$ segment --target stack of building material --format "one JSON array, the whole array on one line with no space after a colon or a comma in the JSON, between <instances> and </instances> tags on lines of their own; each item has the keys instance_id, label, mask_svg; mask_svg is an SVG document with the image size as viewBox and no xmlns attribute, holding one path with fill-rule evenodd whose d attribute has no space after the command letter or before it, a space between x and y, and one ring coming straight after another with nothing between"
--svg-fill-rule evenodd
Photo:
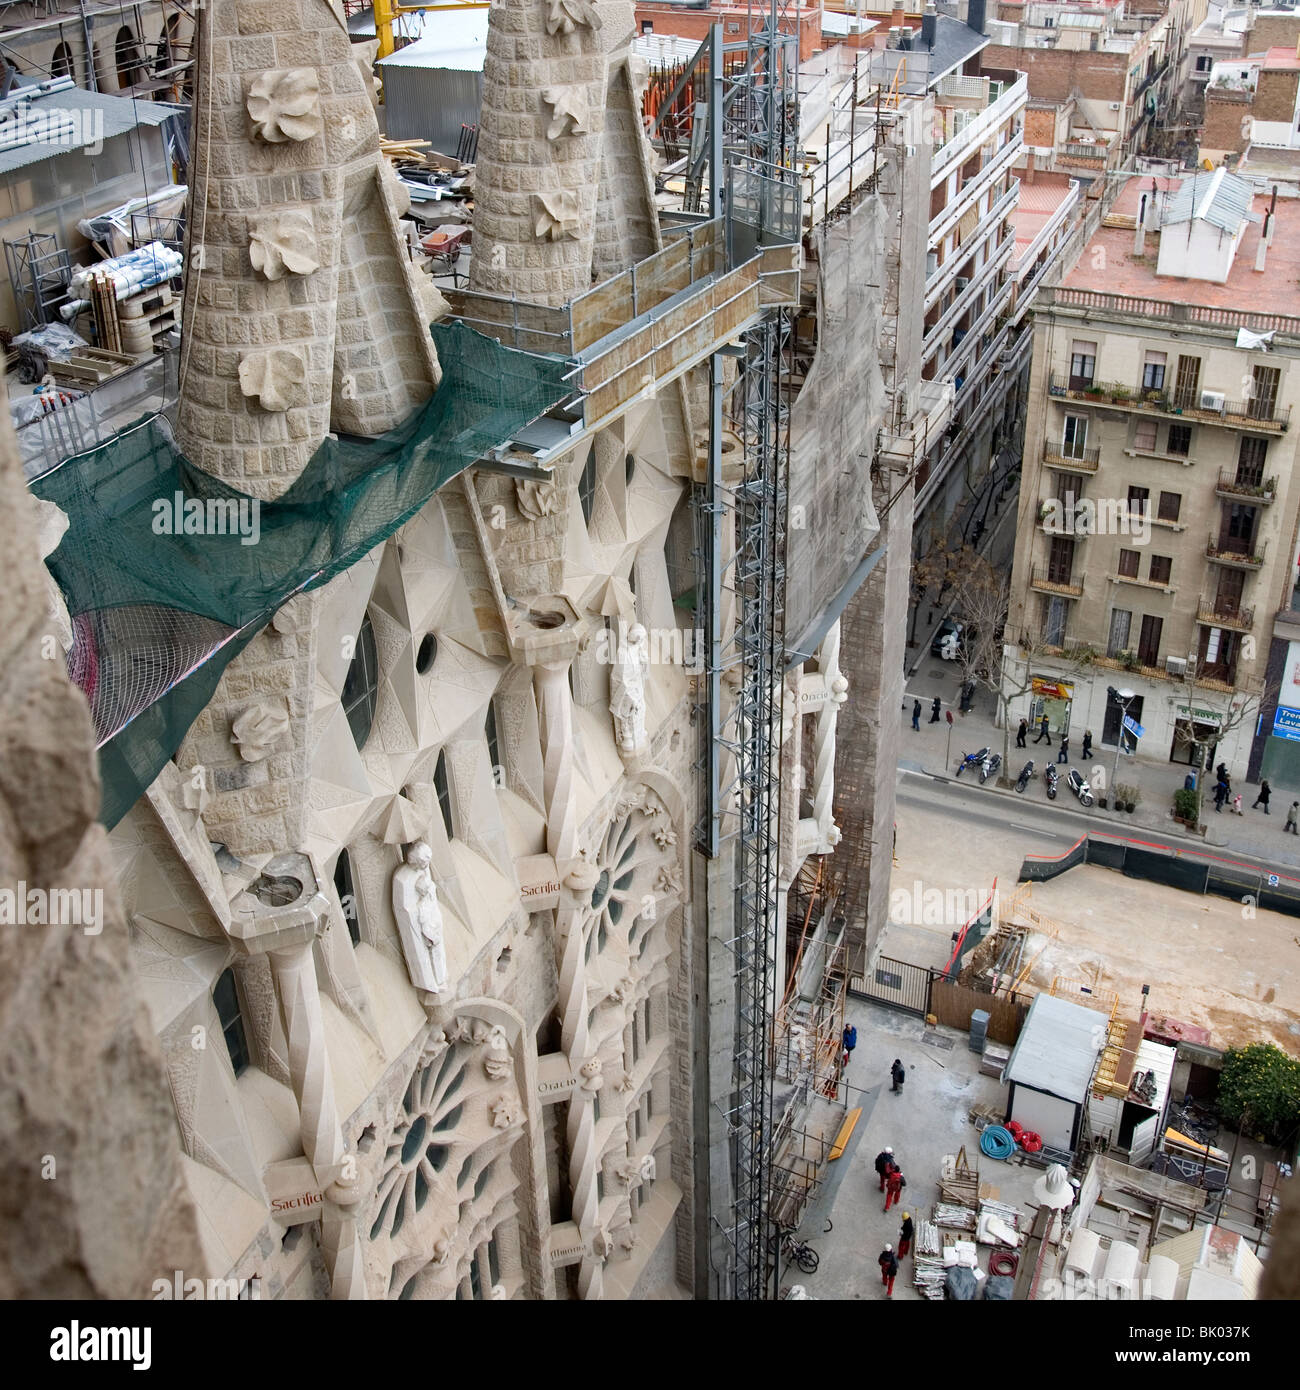
<instances>
[{"instance_id":1,"label":"stack of building material","mask_svg":"<svg viewBox=\"0 0 1300 1390\"><path fill-rule=\"evenodd\" d=\"M982 1054L985 1045L990 1014L988 1010L975 1010L971 1013L969 1032L969 1047L971 1051Z\"/></svg>"},{"instance_id":2,"label":"stack of building material","mask_svg":"<svg viewBox=\"0 0 1300 1390\"><path fill-rule=\"evenodd\" d=\"M940 1202L935 1206L935 1224L942 1228L973 1231L976 1226L977 1217L973 1205L956 1205Z\"/></svg>"},{"instance_id":3,"label":"stack of building material","mask_svg":"<svg viewBox=\"0 0 1300 1390\"><path fill-rule=\"evenodd\" d=\"M945 1265L941 1257L918 1255L914 1262L913 1277L913 1285L928 1299L943 1300L946 1275Z\"/></svg>"},{"instance_id":4,"label":"stack of building material","mask_svg":"<svg viewBox=\"0 0 1300 1390\"><path fill-rule=\"evenodd\" d=\"M76 350L66 361L50 359L50 371L59 386L69 385L83 389L92 389L110 378L135 365L135 358L127 354L93 347Z\"/></svg>"},{"instance_id":5,"label":"stack of building material","mask_svg":"<svg viewBox=\"0 0 1300 1390\"><path fill-rule=\"evenodd\" d=\"M980 1070L982 1074L996 1078L1000 1078L1010 1056L1010 1047L991 1041L986 1041L984 1047L980 1065Z\"/></svg>"},{"instance_id":6,"label":"stack of building material","mask_svg":"<svg viewBox=\"0 0 1300 1390\"><path fill-rule=\"evenodd\" d=\"M978 1171L970 1166L966 1160L964 1147L957 1157L945 1156L939 1185L941 1201L975 1209L978 1201Z\"/></svg>"},{"instance_id":7,"label":"stack of building material","mask_svg":"<svg viewBox=\"0 0 1300 1390\"><path fill-rule=\"evenodd\" d=\"M919 1227L916 1249L918 1254L938 1256L941 1252L942 1247L938 1226L932 1221L922 1220Z\"/></svg>"},{"instance_id":8,"label":"stack of building material","mask_svg":"<svg viewBox=\"0 0 1300 1390\"><path fill-rule=\"evenodd\" d=\"M177 302L169 286L162 283L117 303L118 326L122 351L140 356L162 350L164 337L177 326Z\"/></svg>"}]
</instances>

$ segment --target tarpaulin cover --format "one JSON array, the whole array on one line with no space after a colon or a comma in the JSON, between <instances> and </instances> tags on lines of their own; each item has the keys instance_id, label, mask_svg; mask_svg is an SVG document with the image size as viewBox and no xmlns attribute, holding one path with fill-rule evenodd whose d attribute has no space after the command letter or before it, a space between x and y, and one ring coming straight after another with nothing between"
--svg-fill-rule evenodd
<instances>
[{"instance_id":1,"label":"tarpaulin cover","mask_svg":"<svg viewBox=\"0 0 1300 1390\"><path fill-rule=\"evenodd\" d=\"M437 489L568 396L568 361L510 350L460 324L432 327L444 376L438 389L408 421L380 437L327 439L282 498L257 504L255 544L231 526L227 534L158 533L156 502L180 498L241 504L246 519L253 499L194 467L181 455L162 416L146 417L90 452L72 457L29 485L37 497L56 503L71 519L63 541L47 562L67 602L75 633L69 672L88 697L101 746L102 820L111 828L154 780L214 693L223 670L290 596L323 585L371 551L421 509Z\"/></svg>"}]
</instances>

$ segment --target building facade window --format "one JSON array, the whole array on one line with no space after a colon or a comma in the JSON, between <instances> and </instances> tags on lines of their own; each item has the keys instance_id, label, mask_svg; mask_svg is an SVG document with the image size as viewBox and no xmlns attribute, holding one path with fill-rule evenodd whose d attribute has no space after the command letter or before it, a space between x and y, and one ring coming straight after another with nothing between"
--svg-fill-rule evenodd
<instances>
[{"instance_id":1,"label":"building facade window","mask_svg":"<svg viewBox=\"0 0 1300 1390\"><path fill-rule=\"evenodd\" d=\"M1134 438L1134 448L1139 451L1146 452L1154 452L1157 444L1157 422L1141 420L1136 423Z\"/></svg>"},{"instance_id":2,"label":"building facade window","mask_svg":"<svg viewBox=\"0 0 1300 1390\"><path fill-rule=\"evenodd\" d=\"M378 694L378 666L376 642L372 623L368 612L363 619L357 638L354 655L346 677L341 699L345 715L358 750L363 749L371 730Z\"/></svg>"},{"instance_id":3,"label":"building facade window","mask_svg":"<svg viewBox=\"0 0 1300 1390\"><path fill-rule=\"evenodd\" d=\"M1132 611L1114 608L1111 613L1107 650L1107 656L1112 659L1117 657L1128 648L1132 616Z\"/></svg>"},{"instance_id":4,"label":"building facade window","mask_svg":"<svg viewBox=\"0 0 1300 1390\"><path fill-rule=\"evenodd\" d=\"M1087 417L1074 415L1066 415L1063 428L1062 451L1063 458L1082 459L1085 455L1087 439Z\"/></svg>"},{"instance_id":5,"label":"building facade window","mask_svg":"<svg viewBox=\"0 0 1300 1390\"><path fill-rule=\"evenodd\" d=\"M495 711L495 699L488 701L485 719L485 737L494 786L499 787L504 785L504 769L501 762L497 722Z\"/></svg>"},{"instance_id":6,"label":"building facade window","mask_svg":"<svg viewBox=\"0 0 1300 1390\"><path fill-rule=\"evenodd\" d=\"M1127 578L1137 578L1139 574L1140 552L1128 549L1120 549L1118 556L1118 575Z\"/></svg>"},{"instance_id":7,"label":"building facade window","mask_svg":"<svg viewBox=\"0 0 1300 1390\"><path fill-rule=\"evenodd\" d=\"M1192 435L1192 426L1179 424L1169 426L1166 447L1166 452L1171 455L1185 457L1189 455Z\"/></svg>"},{"instance_id":8,"label":"building facade window","mask_svg":"<svg viewBox=\"0 0 1300 1390\"><path fill-rule=\"evenodd\" d=\"M1275 411L1281 375L1280 368L1253 366L1249 408L1249 414L1254 418L1262 420L1271 419Z\"/></svg>"},{"instance_id":9,"label":"building facade window","mask_svg":"<svg viewBox=\"0 0 1300 1390\"><path fill-rule=\"evenodd\" d=\"M589 524L593 513L596 478L596 453L594 443L590 448L578 484L578 494L584 522Z\"/></svg>"},{"instance_id":10,"label":"building facade window","mask_svg":"<svg viewBox=\"0 0 1300 1390\"><path fill-rule=\"evenodd\" d=\"M1043 596L1042 639L1044 644L1051 647L1059 647L1064 646L1067 614L1067 600L1058 596Z\"/></svg>"},{"instance_id":11,"label":"building facade window","mask_svg":"<svg viewBox=\"0 0 1300 1390\"><path fill-rule=\"evenodd\" d=\"M1147 515L1149 511L1150 490L1144 487L1130 486L1127 493L1127 511L1131 516L1140 517Z\"/></svg>"},{"instance_id":12,"label":"building facade window","mask_svg":"<svg viewBox=\"0 0 1300 1390\"><path fill-rule=\"evenodd\" d=\"M1157 516L1159 520L1173 523L1178 521L1181 508L1181 495L1166 491L1161 491L1159 495Z\"/></svg>"},{"instance_id":13,"label":"building facade window","mask_svg":"<svg viewBox=\"0 0 1300 1390\"><path fill-rule=\"evenodd\" d=\"M1069 385L1071 389L1082 389L1092 385L1095 374L1096 352L1097 343L1078 340L1072 342Z\"/></svg>"},{"instance_id":14,"label":"building facade window","mask_svg":"<svg viewBox=\"0 0 1300 1390\"><path fill-rule=\"evenodd\" d=\"M74 76L74 57L71 47L65 42L60 42L56 47L52 56L50 72L52 77Z\"/></svg>"},{"instance_id":15,"label":"building facade window","mask_svg":"<svg viewBox=\"0 0 1300 1390\"><path fill-rule=\"evenodd\" d=\"M1201 360L1198 356L1179 355L1173 405L1179 408L1190 408L1194 409L1199 407L1199 384Z\"/></svg>"},{"instance_id":16,"label":"building facade window","mask_svg":"<svg viewBox=\"0 0 1300 1390\"><path fill-rule=\"evenodd\" d=\"M436 660L438 649L437 636L430 631L422 638L417 653L416 664L417 674L426 675L432 668Z\"/></svg>"},{"instance_id":17,"label":"building facade window","mask_svg":"<svg viewBox=\"0 0 1300 1390\"><path fill-rule=\"evenodd\" d=\"M1075 542L1067 537L1053 537L1050 543L1048 561L1048 574L1049 582L1059 584L1070 584L1072 580L1073 561Z\"/></svg>"},{"instance_id":18,"label":"building facade window","mask_svg":"<svg viewBox=\"0 0 1300 1390\"><path fill-rule=\"evenodd\" d=\"M1243 435L1240 440L1236 479L1239 484L1258 487L1264 482L1268 443L1267 439L1256 436Z\"/></svg>"},{"instance_id":19,"label":"building facade window","mask_svg":"<svg viewBox=\"0 0 1300 1390\"><path fill-rule=\"evenodd\" d=\"M217 980L212 996L235 1076L240 1076L249 1066L251 1058L243 1022L233 968L228 967Z\"/></svg>"},{"instance_id":20,"label":"building facade window","mask_svg":"<svg viewBox=\"0 0 1300 1390\"><path fill-rule=\"evenodd\" d=\"M1139 659L1142 664L1153 667L1158 665L1159 650L1163 624L1163 619L1152 615L1143 615L1138 652Z\"/></svg>"},{"instance_id":21,"label":"building facade window","mask_svg":"<svg viewBox=\"0 0 1300 1390\"><path fill-rule=\"evenodd\" d=\"M1145 355L1142 378L1142 386L1144 391L1162 391L1164 387L1167 357L1165 353L1148 351Z\"/></svg>"},{"instance_id":22,"label":"building facade window","mask_svg":"<svg viewBox=\"0 0 1300 1390\"><path fill-rule=\"evenodd\" d=\"M1155 583L1166 584L1170 583L1172 556L1151 555L1149 562L1148 578Z\"/></svg>"}]
</instances>

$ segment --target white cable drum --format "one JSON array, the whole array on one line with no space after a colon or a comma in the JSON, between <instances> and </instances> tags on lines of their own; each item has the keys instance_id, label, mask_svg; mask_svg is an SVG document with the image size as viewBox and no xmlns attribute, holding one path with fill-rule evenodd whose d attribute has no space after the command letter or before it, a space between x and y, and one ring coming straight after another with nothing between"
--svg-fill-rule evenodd
<instances>
[{"instance_id":1,"label":"white cable drum","mask_svg":"<svg viewBox=\"0 0 1300 1390\"><path fill-rule=\"evenodd\" d=\"M1103 1275L1103 1297L1124 1300L1135 1298L1135 1280L1139 1254L1137 1247L1127 1242L1115 1241L1111 1244L1107 1257Z\"/></svg>"},{"instance_id":2,"label":"white cable drum","mask_svg":"<svg viewBox=\"0 0 1300 1390\"><path fill-rule=\"evenodd\" d=\"M1148 1263L1147 1274L1147 1298L1158 1301L1173 1301L1176 1296L1176 1289L1180 1272L1178 1263L1168 1256L1152 1255Z\"/></svg>"},{"instance_id":3,"label":"white cable drum","mask_svg":"<svg viewBox=\"0 0 1300 1390\"><path fill-rule=\"evenodd\" d=\"M1100 1238L1090 1230L1083 1228L1074 1233L1065 1263L1066 1273L1075 1273L1092 1277L1100 1244Z\"/></svg>"}]
</instances>

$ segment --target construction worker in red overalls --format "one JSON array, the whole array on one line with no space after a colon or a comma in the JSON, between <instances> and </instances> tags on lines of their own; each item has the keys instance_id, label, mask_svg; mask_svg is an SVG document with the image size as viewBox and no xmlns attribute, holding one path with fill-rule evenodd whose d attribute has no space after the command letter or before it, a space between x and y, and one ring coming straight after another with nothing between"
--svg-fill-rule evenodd
<instances>
[{"instance_id":1,"label":"construction worker in red overalls","mask_svg":"<svg viewBox=\"0 0 1300 1390\"><path fill-rule=\"evenodd\" d=\"M908 1254L914 1235L914 1225L909 1212L905 1211L902 1214L902 1223L897 1254L901 1260Z\"/></svg>"},{"instance_id":2,"label":"construction worker in red overalls","mask_svg":"<svg viewBox=\"0 0 1300 1390\"><path fill-rule=\"evenodd\" d=\"M888 1171L893 1164L893 1147L886 1146L877 1156L875 1162L875 1169L880 1179L880 1191L884 1193Z\"/></svg>"},{"instance_id":3,"label":"construction worker in red overalls","mask_svg":"<svg viewBox=\"0 0 1300 1390\"><path fill-rule=\"evenodd\" d=\"M891 1245L887 1244L878 1258L878 1262L882 1275L882 1284L886 1289L887 1297L892 1297L893 1286L899 1267L898 1259L894 1253Z\"/></svg>"},{"instance_id":4,"label":"construction worker in red overalls","mask_svg":"<svg viewBox=\"0 0 1300 1390\"><path fill-rule=\"evenodd\" d=\"M893 1204L901 1204L901 1193L906 1184L906 1180L897 1165L892 1165L886 1179L886 1201L883 1209L887 1212Z\"/></svg>"}]
</instances>

